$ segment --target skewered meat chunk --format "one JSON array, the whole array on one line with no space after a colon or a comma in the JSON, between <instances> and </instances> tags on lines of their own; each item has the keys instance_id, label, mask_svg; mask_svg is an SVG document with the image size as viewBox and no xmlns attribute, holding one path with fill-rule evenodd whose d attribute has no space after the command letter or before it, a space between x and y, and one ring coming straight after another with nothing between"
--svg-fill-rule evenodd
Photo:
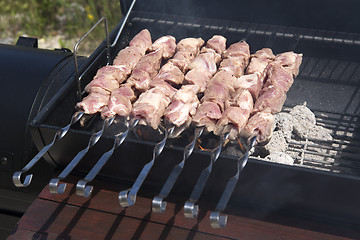
<instances>
[{"instance_id":1,"label":"skewered meat chunk","mask_svg":"<svg viewBox=\"0 0 360 240\"><path fill-rule=\"evenodd\" d=\"M178 127L179 127L190 119L191 119L191 116L195 114L197 106L199 105L199 101L196 95L199 88L195 85L183 85L180 90L175 93L171 100L171 105L166 109L165 116L165 120L169 122Z\"/></svg>"},{"instance_id":2,"label":"skewered meat chunk","mask_svg":"<svg viewBox=\"0 0 360 240\"><path fill-rule=\"evenodd\" d=\"M95 92L90 89L94 87L98 88L101 88L109 92L109 93L118 88L119 84L114 75L118 74L112 70L115 68L111 66L106 66L100 69L99 69L96 75L92 81L85 87L85 91L88 92Z\"/></svg>"},{"instance_id":3,"label":"skewered meat chunk","mask_svg":"<svg viewBox=\"0 0 360 240\"><path fill-rule=\"evenodd\" d=\"M251 94L254 100L255 101L258 97L262 87L261 76L261 74L257 72L256 73L245 75L244 75L237 79L234 83L234 87L236 90L239 89L244 89L248 90Z\"/></svg>"},{"instance_id":4,"label":"skewered meat chunk","mask_svg":"<svg viewBox=\"0 0 360 240\"><path fill-rule=\"evenodd\" d=\"M232 73L235 77L239 77L243 75L246 67L246 57L238 57L240 58L230 57L232 58L224 59L220 64L219 71L226 71Z\"/></svg>"},{"instance_id":5,"label":"skewered meat chunk","mask_svg":"<svg viewBox=\"0 0 360 240\"><path fill-rule=\"evenodd\" d=\"M152 81L150 87L154 84L164 81L169 83L177 85L182 83L184 79L184 75L183 72L181 72L179 68L175 66L170 62L169 62L164 65L161 68L159 72L156 76Z\"/></svg>"},{"instance_id":6,"label":"skewered meat chunk","mask_svg":"<svg viewBox=\"0 0 360 240\"><path fill-rule=\"evenodd\" d=\"M299 68L301 64L302 60L302 54L297 54L291 51L292 52L287 52L276 55L275 62L277 62L281 64L284 68L284 69L290 73L295 77L297 76L299 72Z\"/></svg>"},{"instance_id":7,"label":"skewered meat chunk","mask_svg":"<svg viewBox=\"0 0 360 240\"><path fill-rule=\"evenodd\" d=\"M82 101L77 103L76 106L76 108L82 109L87 114L94 114L100 111L103 107L107 105L110 95L108 94L103 94L96 92L94 92L85 97Z\"/></svg>"},{"instance_id":8,"label":"skewered meat chunk","mask_svg":"<svg viewBox=\"0 0 360 240\"><path fill-rule=\"evenodd\" d=\"M207 53L203 53L194 58L190 64L188 65L188 69L192 70L195 69L200 69L203 71L209 72L212 75L216 73L217 69L217 67L215 61L214 53L206 52Z\"/></svg>"},{"instance_id":9,"label":"skewered meat chunk","mask_svg":"<svg viewBox=\"0 0 360 240\"><path fill-rule=\"evenodd\" d=\"M244 89L237 90L237 92L235 97L230 100L230 104L223 113L221 119L217 122L215 131L213 132L217 135L224 134L225 132L229 132L229 139L234 141L240 133L243 128L246 124L251 113L253 108L253 99L251 94L248 90Z\"/></svg>"},{"instance_id":10,"label":"skewered meat chunk","mask_svg":"<svg viewBox=\"0 0 360 240\"><path fill-rule=\"evenodd\" d=\"M187 72L183 84L191 85L195 85L199 87L199 92L204 92L206 88L207 84L210 80L212 76L209 72L205 71L203 71L200 69L194 69Z\"/></svg>"},{"instance_id":11,"label":"skewered meat chunk","mask_svg":"<svg viewBox=\"0 0 360 240\"><path fill-rule=\"evenodd\" d=\"M101 111L101 115L103 118L107 117L111 117L115 115L123 116L124 117L128 116L131 110L132 106L132 102L136 97L133 90L132 90L130 85L124 84L114 91L113 91L106 107L105 106L102 112Z\"/></svg>"},{"instance_id":12,"label":"skewered meat chunk","mask_svg":"<svg viewBox=\"0 0 360 240\"><path fill-rule=\"evenodd\" d=\"M216 121L222 117L222 113L220 108L218 104L211 102L206 101L201 104L197 109L196 114L194 115L192 119L192 123L197 126L206 126L207 131L211 132L215 130L216 128Z\"/></svg>"},{"instance_id":13,"label":"skewered meat chunk","mask_svg":"<svg viewBox=\"0 0 360 240\"><path fill-rule=\"evenodd\" d=\"M141 52L141 50L134 47L126 47L126 48L120 51L114 60L113 63L114 66L121 66L125 67L123 69L124 74L128 75L132 72L131 71L136 65L139 60L143 56L145 52Z\"/></svg>"},{"instance_id":14,"label":"skewered meat chunk","mask_svg":"<svg viewBox=\"0 0 360 240\"><path fill-rule=\"evenodd\" d=\"M131 47L135 47L139 49L140 49L144 56L145 53L149 48L152 44L151 36L149 31L146 29L145 29L140 32L130 41L129 46Z\"/></svg>"},{"instance_id":15,"label":"skewered meat chunk","mask_svg":"<svg viewBox=\"0 0 360 240\"><path fill-rule=\"evenodd\" d=\"M264 88L266 88L269 86L273 86L277 88L279 88L285 93L289 90L292 85L294 80L293 79L292 74L285 70L285 68L281 66L279 62L274 62L270 64L269 64L267 72L267 79Z\"/></svg>"},{"instance_id":16,"label":"skewered meat chunk","mask_svg":"<svg viewBox=\"0 0 360 240\"><path fill-rule=\"evenodd\" d=\"M207 41L206 46L201 49L201 52L210 52L215 51L216 53L221 55L226 49L226 38L220 35L214 35L212 38Z\"/></svg>"},{"instance_id":17,"label":"skewered meat chunk","mask_svg":"<svg viewBox=\"0 0 360 240\"><path fill-rule=\"evenodd\" d=\"M286 93L285 93L280 89L273 86L269 86L269 87L262 89L258 99L256 100L253 111L254 113L262 111L268 108L270 109L272 114L274 114L281 111L283 105L286 99Z\"/></svg>"},{"instance_id":18,"label":"skewered meat chunk","mask_svg":"<svg viewBox=\"0 0 360 240\"><path fill-rule=\"evenodd\" d=\"M257 136L257 142L260 144L266 144L270 139L272 135L274 125L274 121L275 117L274 116L269 109L265 109L264 111L259 112L254 115L249 119L247 124L243 129L240 135L248 139L254 136Z\"/></svg>"},{"instance_id":19,"label":"skewered meat chunk","mask_svg":"<svg viewBox=\"0 0 360 240\"><path fill-rule=\"evenodd\" d=\"M204 43L204 41L200 38L185 38L178 43L176 49L177 51L174 57L170 60L168 61L174 64L174 66L178 67L182 72L184 72L188 69L187 67L194 57L198 55L200 48Z\"/></svg>"},{"instance_id":20,"label":"skewered meat chunk","mask_svg":"<svg viewBox=\"0 0 360 240\"><path fill-rule=\"evenodd\" d=\"M240 41L229 46L229 48L224 51L222 55L223 58L239 57L243 56L247 57L247 61L246 65L248 65L248 61L250 54L250 49L248 44L244 41Z\"/></svg>"},{"instance_id":21,"label":"skewered meat chunk","mask_svg":"<svg viewBox=\"0 0 360 240\"><path fill-rule=\"evenodd\" d=\"M175 54L176 48L176 39L172 36L165 36L156 40L151 46L149 50L150 51L152 52L157 50L161 48L163 49L163 58L166 59L167 59L171 57Z\"/></svg>"},{"instance_id":22,"label":"skewered meat chunk","mask_svg":"<svg viewBox=\"0 0 360 240\"><path fill-rule=\"evenodd\" d=\"M159 125L167 105L170 103L170 98L165 95L163 91L156 87L151 89L140 95L138 100L135 103L131 112L131 117L141 117L141 121L145 121L146 118L146 122L143 123L150 125L152 128L156 129Z\"/></svg>"},{"instance_id":23,"label":"skewered meat chunk","mask_svg":"<svg viewBox=\"0 0 360 240\"><path fill-rule=\"evenodd\" d=\"M257 51L255 54L251 55L251 60L248 67L247 66L246 74L251 74L257 72L261 73L262 72L264 71L267 66L269 62L273 61L275 58L275 56L270 48L264 48L262 49Z\"/></svg>"},{"instance_id":24,"label":"skewered meat chunk","mask_svg":"<svg viewBox=\"0 0 360 240\"><path fill-rule=\"evenodd\" d=\"M207 102L208 101L213 102L219 105L220 109L223 111L225 108L225 102L230 98L230 94L235 91L234 90L232 86L233 82L237 79L229 73L227 72L218 72L209 83L204 93L204 95L201 101L203 102Z\"/></svg>"}]
</instances>

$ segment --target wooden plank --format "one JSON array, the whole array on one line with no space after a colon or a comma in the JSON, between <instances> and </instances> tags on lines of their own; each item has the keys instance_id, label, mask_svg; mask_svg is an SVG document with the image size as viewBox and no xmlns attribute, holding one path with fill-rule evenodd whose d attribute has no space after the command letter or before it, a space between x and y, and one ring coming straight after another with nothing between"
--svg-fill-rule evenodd
<instances>
[{"instance_id":1,"label":"wooden plank","mask_svg":"<svg viewBox=\"0 0 360 240\"><path fill-rule=\"evenodd\" d=\"M345 239L347 238L338 237L325 233L278 224L258 220L250 218L233 215L229 215L228 223L225 229L215 229L211 228L209 220L210 210L205 210L201 211L198 219L186 219L183 215L182 206L170 203L168 203L167 210L164 214L151 213L151 199L148 198L138 197L135 206L125 209L120 206L117 199L119 193L102 189L94 193L91 198L87 199L76 195L72 184L68 184L68 187L65 193L61 195L54 195L49 193L48 188L44 188L39 197L45 200L49 200L60 203L64 203L84 208L97 210L121 216L126 216L139 219L146 219L149 221L173 226L193 231L212 234L228 238L255 239L279 239L279 237L286 239L292 239L296 236L302 236L298 239Z\"/></svg>"},{"instance_id":2,"label":"wooden plank","mask_svg":"<svg viewBox=\"0 0 360 240\"><path fill-rule=\"evenodd\" d=\"M202 239L219 240L224 238L194 231L186 229L178 228L148 221L149 217L142 219L133 218L124 215L120 215L89 209L85 207L80 207L41 199L37 199L19 222L18 227L13 235L8 239L33 239L34 236L56 236L65 239L186 239L190 237L193 239Z\"/></svg>"}]
</instances>

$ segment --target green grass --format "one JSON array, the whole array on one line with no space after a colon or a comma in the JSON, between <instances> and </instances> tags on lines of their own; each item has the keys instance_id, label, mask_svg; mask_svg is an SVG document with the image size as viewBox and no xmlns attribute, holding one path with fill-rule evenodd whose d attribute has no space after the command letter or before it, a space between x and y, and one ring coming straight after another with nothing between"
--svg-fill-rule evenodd
<instances>
[{"instance_id":1,"label":"green grass","mask_svg":"<svg viewBox=\"0 0 360 240\"><path fill-rule=\"evenodd\" d=\"M67 39L79 38L85 33L104 15L108 20L110 32L121 19L120 4L118 0L78 0L74 1L66 0L30 0L26 1L12 0L0 0L0 30L1 38L10 37L16 38L21 35L25 35L38 38L44 38L60 34L64 35L66 39L62 39L60 44L72 48L72 46L67 46ZM94 30L96 31L88 37L100 41L104 39L104 32L103 27Z\"/></svg>"}]
</instances>

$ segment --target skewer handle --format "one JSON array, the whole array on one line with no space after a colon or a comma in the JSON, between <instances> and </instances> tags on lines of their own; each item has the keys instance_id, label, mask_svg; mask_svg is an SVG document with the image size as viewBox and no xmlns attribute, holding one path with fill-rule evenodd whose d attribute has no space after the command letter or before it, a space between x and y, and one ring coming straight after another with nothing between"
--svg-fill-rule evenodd
<instances>
[{"instance_id":1,"label":"skewer handle","mask_svg":"<svg viewBox=\"0 0 360 240\"><path fill-rule=\"evenodd\" d=\"M243 157L240 158L237 163L237 171L235 175L229 179L229 180L225 188L216 207L215 211L211 212L210 217L210 223L213 228L221 228L226 226L227 222L227 215L221 215L221 214L225 209L232 194L238 181L240 172L243 170L247 163L249 157L250 151L253 147L254 146L256 141L256 137L254 137L250 139L250 144Z\"/></svg>"},{"instance_id":2,"label":"skewer handle","mask_svg":"<svg viewBox=\"0 0 360 240\"><path fill-rule=\"evenodd\" d=\"M164 198L166 198L172 189L182 170L184 166L186 159L188 159L192 153L195 146L196 140L200 137L204 130L204 126L200 128L196 128L194 132L194 137L191 143L190 143L186 146L185 147L183 154L183 158L181 162L173 168L173 169L161 190L159 195L153 198L152 205L152 211L155 212L160 213L164 213L166 209L166 201L163 201Z\"/></svg>"},{"instance_id":3,"label":"skewer handle","mask_svg":"<svg viewBox=\"0 0 360 240\"><path fill-rule=\"evenodd\" d=\"M12 179L15 186L18 187L26 187L30 185L33 175L34 174L30 174L26 175L24 181L22 181L22 174L30 170L43 156L54 144L57 141L64 137L69 130L72 125L78 121L84 115L84 111L79 111L74 113L69 124L56 132L52 142L42 148L34 158L20 171L15 172Z\"/></svg>"},{"instance_id":4,"label":"skewer handle","mask_svg":"<svg viewBox=\"0 0 360 240\"><path fill-rule=\"evenodd\" d=\"M196 218L198 215L198 211L199 207L195 204L199 199L202 193L212 170L212 167L220 155L224 142L226 141L230 133L226 133L221 136L220 142L218 146L212 150L211 155L210 163L209 164L201 173L200 177L199 177L195 186L190 196L189 200L185 202L184 207L184 216L187 218Z\"/></svg>"},{"instance_id":5,"label":"skewer handle","mask_svg":"<svg viewBox=\"0 0 360 240\"><path fill-rule=\"evenodd\" d=\"M127 127L125 131L116 136L114 141L113 146L110 150L104 153L95 165L83 180L79 180L76 186L76 194L80 196L86 197L90 197L91 194L93 190L93 186L91 185L86 185L90 182L94 180L97 175L113 154L114 150L122 144L126 138L130 130L135 127L138 123L140 119L133 119L130 124L126 123Z\"/></svg>"},{"instance_id":6,"label":"skewer handle","mask_svg":"<svg viewBox=\"0 0 360 240\"><path fill-rule=\"evenodd\" d=\"M164 136L164 137L161 141L156 144L153 150L153 156L151 161L145 165L135 181L131 189L123 191L120 192L118 197L120 204L122 207L126 207L133 206L135 203L137 194L144 181L151 169L154 163L156 158L160 155L164 148L168 137L174 130L176 128L173 126L171 127L166 129Z\"/></svg>"},{"instance_id":7,"label":"skewer handle","mask_svg":"<svg viewBox=\"0 0 360 240\"><path fill-rule=\"evenodd\" d=\"M66 183L61 183L59 186L59 181L67 177L80 161L86 154L91 147L96 144L101 137L106 127L107 127L113 123L114 119L115 118L110 118L103 121L102 126L100 130L92 134L90 138L87 146L77 154L74 158L66 167L57 178L51 179L50 183L49 184L50 192L54 194L61 194L65 191L66 187Z\"/></svg>"}]
</instances>

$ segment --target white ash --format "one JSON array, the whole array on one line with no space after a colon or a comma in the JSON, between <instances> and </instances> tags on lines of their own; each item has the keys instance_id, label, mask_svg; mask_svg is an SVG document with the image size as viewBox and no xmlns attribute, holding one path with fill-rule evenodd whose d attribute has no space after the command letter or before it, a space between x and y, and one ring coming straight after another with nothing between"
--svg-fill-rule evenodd
<instances>
[{"instance_id":1,"label":"white ash","mask_svg":"<svg viewBox=\"0 0 360 240\"><path fill-rule=\"evenodd\" d=\"M330 144L332 139L331 133L332 131L323 127L316 123L315 114L310 109L306 107L306 102L302 105L298 105L290 109L289 113L282 112L275 115L275 123L273 135L268 144L264 146L257 146L254 152L254 155L260 157L264 160L288 165L299 164L303 164L304 160L305 159L325 160L322 154L326 154L327 150L320 147L315 147L318 145L317 141L329 141ZM307 155L303 155L306 151Z\"/></svg>"},{"instance_id":2,"label":"white ash","mask_svg":"<svg viewBox=\"0 0 360 240\"><path fill-rule=\"evenodd\" d=\"M294 159L289 155L283 152L271 152L267 157L266 155L265 160L272 162L288 165L293 165L294 163Z\"/></svg>"},{"instance_id":3,"label":"white ash","mask_svg":"<svg viewBox=\"0 0 360 240\"><path fill-rule=\"evenodd\" d=\"M311 131L315 126L316 125L316 121L315 114L308 108L304 105L296 105L290 112L291 117L292 115L293 125L293 131L296 135L302 139L306 139Z\"/></svg>"}]
</instances>

